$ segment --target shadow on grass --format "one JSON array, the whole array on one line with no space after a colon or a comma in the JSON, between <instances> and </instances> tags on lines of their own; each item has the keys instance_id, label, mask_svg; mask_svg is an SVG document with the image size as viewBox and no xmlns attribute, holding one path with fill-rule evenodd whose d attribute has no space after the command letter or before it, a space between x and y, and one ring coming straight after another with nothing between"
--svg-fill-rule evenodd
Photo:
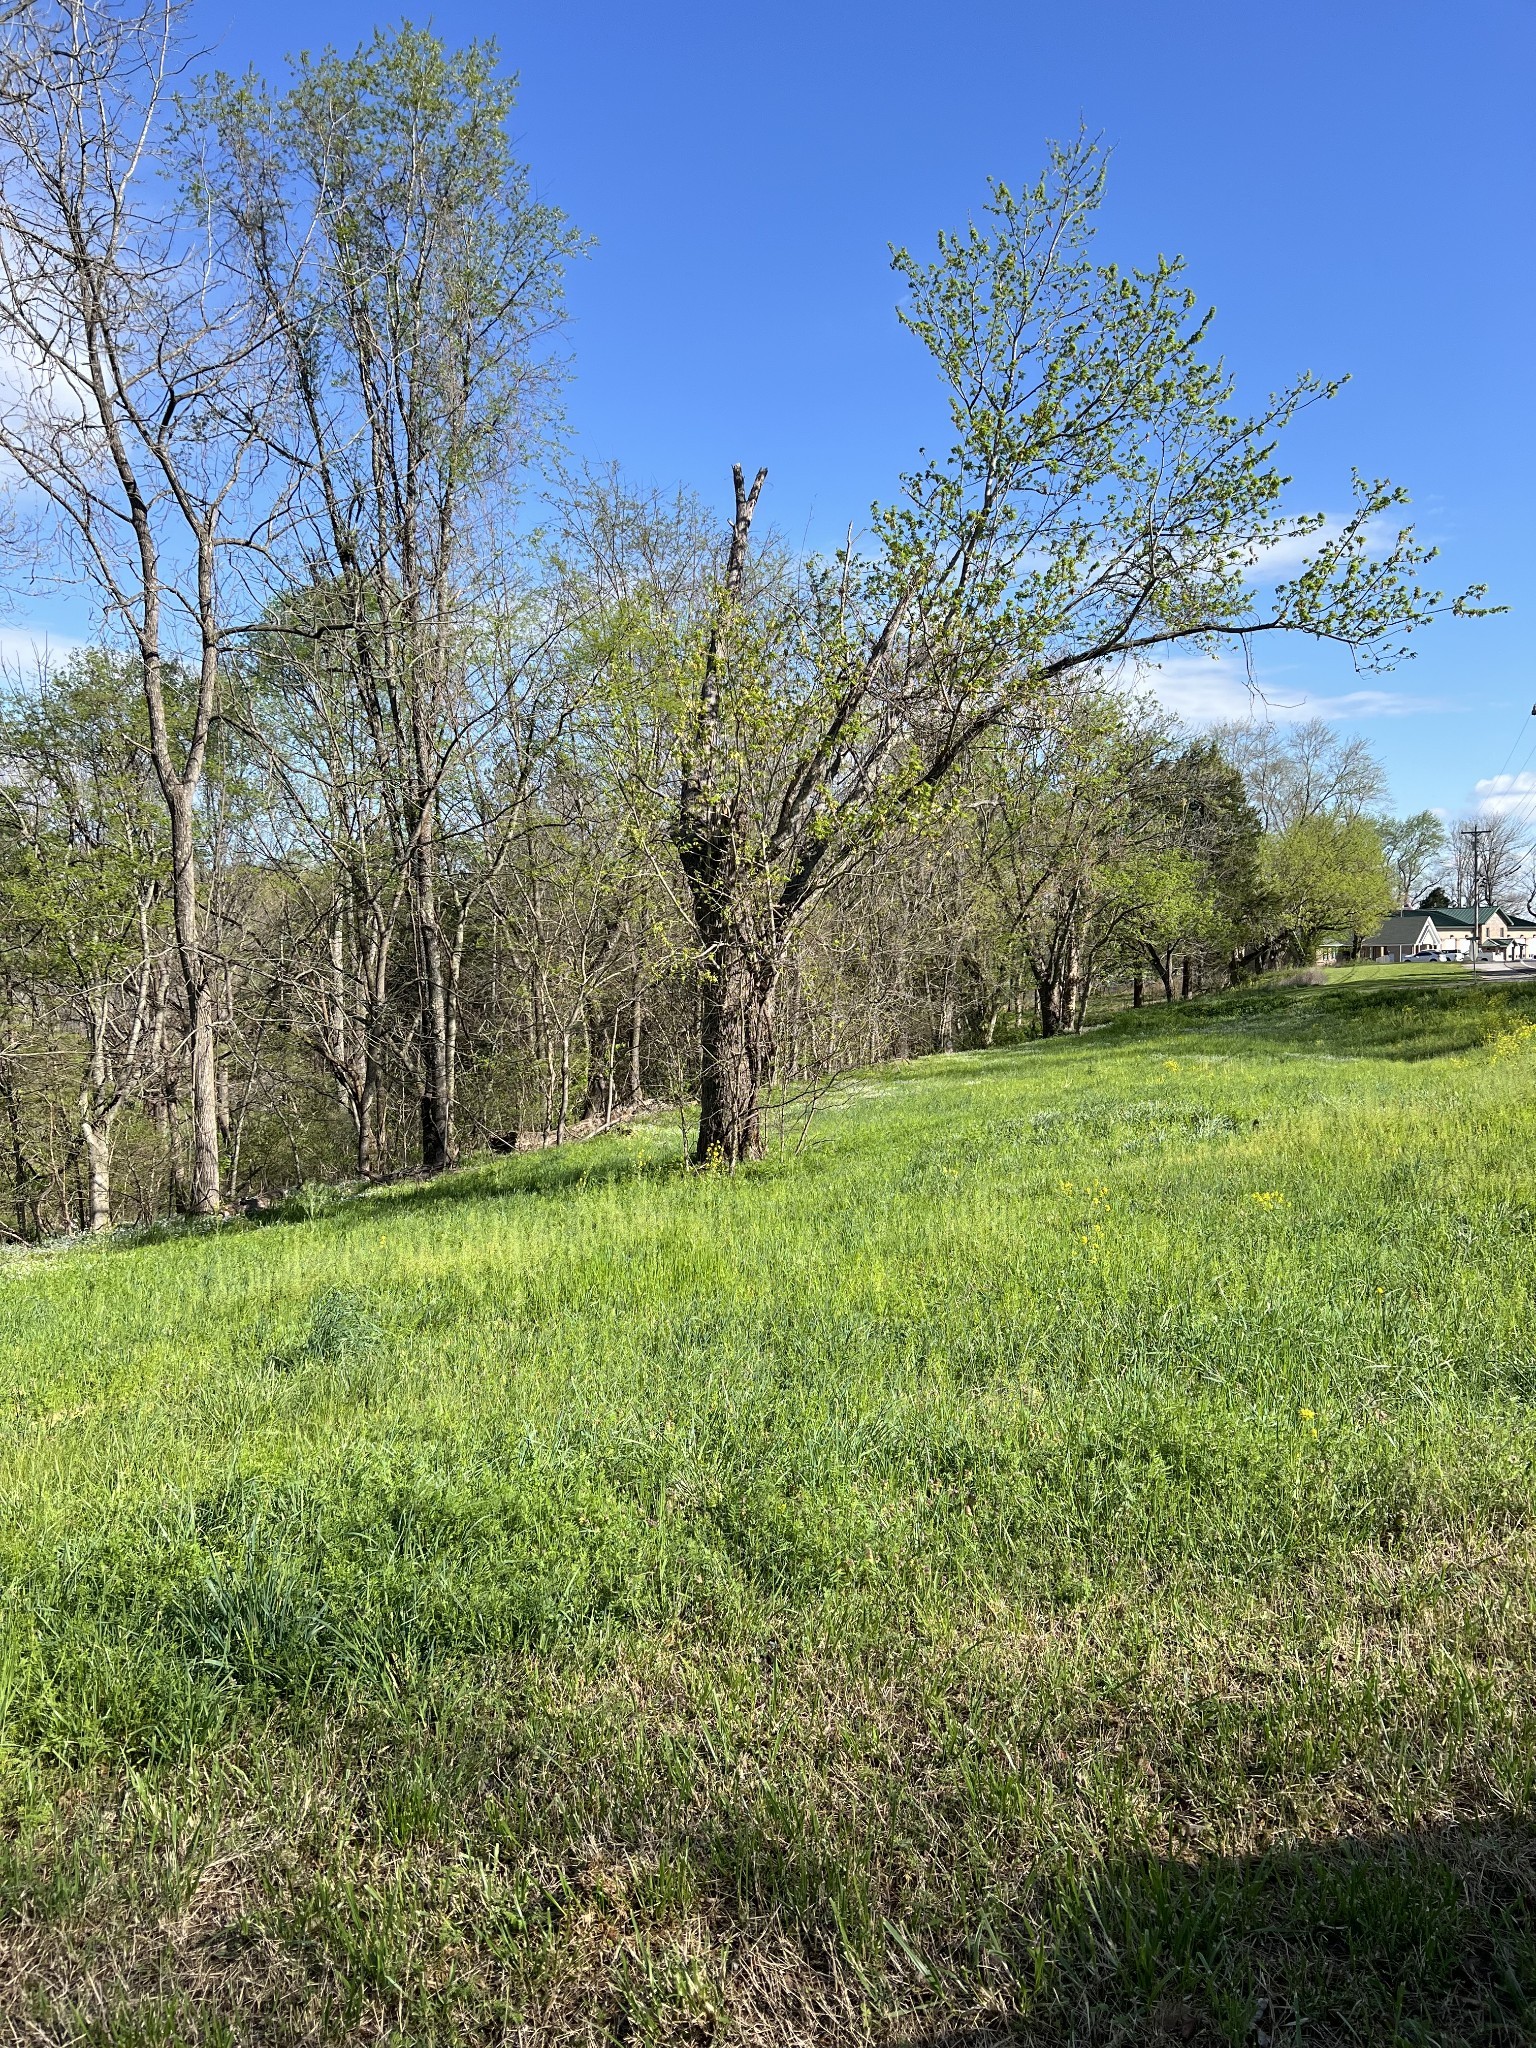
<instances>
[{"instance_id":1,"label":"shadow on grass","mask_svg":"<svg viewBox=\"0 0 1536 2048\"><path fill-rule=\"evenodd\" d=\"M684 1165L676 1151L659 1156L633 1142L606 1135L532 1153L482 1159L440 1177L405 1182L396 1188L382 1188L357 1208L364 1222L466 1202L556 1198L590 1188L681 1179ZM351 1220L344 1202L329 1212L339 1220Z\"/></svg>"},{"instance_id":2,"label":"shadow on grass","mask_svg":"<svg viewBox=\"0 0 1536 2048\"><path fill-rule=\"evenodd\" d=\"M909 2048L986 2048L1002 2042L1329 2044L1527 2044L1536 2039L1536 1829L1501 1820L1379 1835L1199 1863L1147 1857L1110 1864L1078 1883L1059 1884L1041 1901L1043 1926L980 1925L970 1939L973 1953L983 1942L1027 1991L1019 2018L987 2027L936 2027L892 2034Z\"/></svg>"},{"instance_id":3,"label":"shadow on grass","mask_svg":"<svg viewBox=\"0 0 1536 2048\"><path fill-rule=\"evenodd\" d=\"M435 1178L405 1178L398 1182L324 1184L272 1200L268 1207L215 1219L168 1217L151 1224L123 1229L91 1247L101 1253L129 1251L167 1242L323 1224L347 1230L376 1228L385 1219L459 1203L549 1198L620 1183L654 1183L680 1179L685 1169L677 1152L657 1156L642 1149L620 1147L608 1135L525 1154L482 1157Z\"/></svg>"}]
</instances>

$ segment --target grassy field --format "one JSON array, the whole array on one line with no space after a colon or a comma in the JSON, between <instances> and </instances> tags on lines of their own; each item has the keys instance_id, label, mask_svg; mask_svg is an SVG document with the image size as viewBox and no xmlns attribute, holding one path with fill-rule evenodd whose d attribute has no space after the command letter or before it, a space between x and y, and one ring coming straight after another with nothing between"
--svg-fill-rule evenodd
<instances>
[{"instance_id":1,"label":"grassy field","mask_svg":"<svg viewBox=\"0 0 1536 2048\"><path fill-rule=\"evenodd\" d=\"M1400 968L1132 1013L1079 1041L920 1061L847 1084L800 1154L729 1179L682 1172L677 1128L654 1128L211 1233L13 1256L0 1273L0 2041L135 2044L357 2042L1522 2042L1536 2039L1536 990Z\"/></svg>"}]
</instances>

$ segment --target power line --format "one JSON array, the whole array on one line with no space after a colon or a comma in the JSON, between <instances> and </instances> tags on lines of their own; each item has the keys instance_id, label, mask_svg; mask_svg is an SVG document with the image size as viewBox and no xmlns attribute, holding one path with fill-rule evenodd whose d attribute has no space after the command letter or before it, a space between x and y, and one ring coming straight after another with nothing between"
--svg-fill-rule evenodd
<instances>
[{"instance_id":1,"label":"power line","mask_svg":"<svg viewBox=\"0 0 1536 2048\"><path fill-rule=\"evenodd\" d=\"M1509 762L1519 746L1522 737L1526 728L1522 723L1522 727L1518 730L1504 761L1494 779L1504 774L1508 767ZM1536 741L1533 741L1533 748L1528 750L1526 759L1530 759L1530 752L1536 749ZM1530 716L1536 717L1536 705L1533 705Z\"/></svg>"},{"instance_id":2,"label":"power line","mask_svg":"<svg viewBox=\"0 0 1536 2048\"><path fill-rule=\"evenodd\" d=\"M1528 791L1518 793L1509 809L1495 814L1517 835L1522 834L1536 819L1536 787ZM1477 851L1479 838L1491 836L1492 826L1467 826L1473 841L1473 904L1475 929L1474 946L1474 970L1476 963L1476 953L1481 937L1480 907L1481 897L1478 885ZM1533 736L1514 778L1518 779L1536 752L1536 735ZM1517 736L1496 776L1489 779L1496 781L1503 777L1520 741ZM1529 717L1536 720L1536 705L1532 705Z\"/></svg>"},{"instance_id":3,"label":"power line","mask_svg":"<svg viewBox=\"0 0 1536 2048\"><path fill-rule=\"evenodd\" d=\"M1514 772L1512 780L1518 780L1519 776L1524 773L1532 758L1536 753L1536 736L1533 736L1531 743L1522 759L1519 767ZM1498 775L1491 779L1497 781L1504 775L1505 770L1501 769ZM1536 707L1533 707L1532 717L1536 717ZM1506 756L1506 768L1508 759Z\"/></svg>"}]
</instances>

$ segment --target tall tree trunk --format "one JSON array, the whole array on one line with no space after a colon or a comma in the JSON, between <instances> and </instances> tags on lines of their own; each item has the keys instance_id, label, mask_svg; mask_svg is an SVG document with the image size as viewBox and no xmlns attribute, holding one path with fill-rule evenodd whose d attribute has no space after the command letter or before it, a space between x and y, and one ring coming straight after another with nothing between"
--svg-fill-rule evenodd
<instances>
[{"instance_id":1,"label":"tall tree trunk","mask_svg":"<svg viewBox=\"0 0 1536 2048\"><path fill-rule=\"evenodd\" d=\"M422 1162L427 1171L439 1171L456 1164L447 981L442 934L438 917L436 844L430 817L423 821L416 858L417 872L416 906L421 974L422 1085L421 1108Z\"/></svg>"},{"instance_id":2,"label":"tall tree trunk","mask_svg":"<svg viewBox=\"0 0 1536 2048\"><path fill-rule=\"evenodd\" d=\"M360 1178L370 1180L377 1178L382 1167L378 1125L378 1086L376 1065L371 1052L365 1056L365 1070L357 1107L357 1167Z\"/></svg>"},{"instance_id":3,"label":"tall tree trunk","mask_svg":"<svg viewBox=\"0 0 1536 2048\"><path fill-rule=\"evenodd\" d=\"M543 1030L545 1077L545 1090L542 1142L546 1147L552 1142L555 1126L558 1074L554 1033L551 1025L546 1024Z\"/></svg>"},{"instance_id":4,"label":"tall tree trunk","mask_svg":"<svg viewBox=\"0 0 1536 2048\"><path fill-rule=\"evenodd\" d=\"M358 1163L361 1176L376 1179L385 1169L386 1155L382 1074L389 997L388 978L393 923L375 920L365 927L366 943L363 948L364 1004L361 1057L362 1077L358 1110Z\"/></svg>"},{"instance_id":5,"label":"tall tree trunk","mask_svg":"<svg viewBox=\"0 0 1536 2048\"><path fill-rule=\"evenodd\" d=\"M638 1090L633 1084L633 1076L621 1077L619 1070L620 1029L624 1019L624 1005L614 1001L607 1009L589 1007L584 1011L583 1026L587 1050L586 1085L578 1116L582 1122L602 1118L605 1129L611 1124L616 1107L638 1100Z\"/></svg>"},{"instance_id":6,"label":"tall tree trunk","mask_svg":"<svg viewBox=\"0 0 1536 2048\"><path fill-rule=\"evenodd\" d=\"M1162 984L1165 1002L1173 1001L1171 974L1171 952L1166 954L1161 952L1149 942L1146 949Z\"/></svg>"},{"instance_id":7,"label":"tall tree trunk","mask_svg":"<svg viewBox=\"0 0 1536 2048\"><path fill-rule=\"evenodd\" d=\"M145 570L145 619L140 635L144 695L150 726L152 759L168 813L172 877L173 932L188 1029L188 1054L192 1094L193 1166L190 1193L181 1206L195 1214L216 1214L220 1206L220 1149L212 985L203 946L197 882L195 796L202 769L215 670L211 643L206 639L196 732L183 773L175 768L162 689L156 558L145 527L140 536ZM206 550L200 549L200 583L207 580ZM180 1172L173 1171L173 1195Z\"/></svg>"},{"instance_id":8,"label":"tall tree trunk","mask_svg":"<svg viewBox=\"0 0 1536 2048\"><path fill-rule=\"evenodd\" d=\"M601 1116L610 1120L615 1089L614 1060L619 1018L617 1005L605 1010L590 1003L583 1006L582 1025L585 1054L585 1083L577 1121L585 1122Z\"/></svg>"},{"instance_id":9,"label":"tall tree trunk","mask_svg":"<svg viewBox=\"0 0 1536 2048\"><path fill-rule=\"evenodd\" d=\"M193 1148L192 1179L187 1208L196 1215L211 1215L219 1211L221 1175L218 1108L218 1086L214 1028L214 992L203 947L197 888L193 794L185 782L161 779L168 802L171 833L173 926L188 1022Z\"/></svg>"},{"instance_id":10,"label":"tall tree trunk","mask_svg":"<svg viewBox=\"0 0 1536 2048\"><path fill-rule=\"evenodd\" d=\"M1068 924L1064 931L1059 931L1038 983L1042 1037L1077 1032L1081 1027L1083 1001L1086 993L1083 983L1080 948L1075 930Z\"/></svg>"},{"instance_id":11,"label":"tall tree trunk","mask_svg":"<svg viewBox=\"0 0 1536 2048\"><path fill-rule=\"evenodd\" d=\"M105 999L98 1011L93 1007L92 1042L90 1072L79 1098L80 1125L87 1170L88 1196L84 1224L93 1233L111 1229L111 1126L113 1115L107 1083Z\"/></svg>"},{"instance_id":12,"label":"tall tree trunk","mask_svg":"<svg viewBox=\"0 0 1536 2048\"><path fill-rule=\"evenodd\" d=\"M686 748L673 836L689 887L701 963L699 979L700 1111L695 1163L733 1166L763 1156L759 1093L770 1076L773 1054L773 995L787 930L780 927L753 958L746 941L757 927L739 880L748 830L739 795L716 783L726 748L720 713L721 681L729 666L730 633L742 594L750 526L767 471L760 469L749 491L740 464L733 468L736 507L727 557L723 599L710 634L701 684L696 727Z\"/></svg>"},{"instance_id":13,"label":"tall tree trunk","mask_svg":"<svg viewBox=\"0 0 1536 2048\"><path fill-rule=\"evenodd\" d=\"M934 1034L934 1052L947 1053L954 1051L956 1039L955 1007L952 983L946 978Z\"/></svg>"},{"instance_id":14,"label":"tall tree trunk","mask_svg":"<svg viewBox=\"0 0 1536 2048\"><path fill-rule=\"evenodd\" d=\"M701 1067L700 1112L695 1164L731 1167L764 1156L760 1098L771 1077L774 1050L773 1013L777 964L753 960L734 932L720 931L709 949L701 976Z\"/></svg>"},{"instance_id":15,"label":"tall tree trunk","mask_svg":"<svg viewBox=\"0 0 1536 2048\"><path fill-rule=\"evenodd\" d=\"M87 1168L88 1202L86 1221L90 1232L105 1232L111 1229L110 1166L110 1128L105 1122L96 1120L87 1110L82 1116L81 1129Z\"/></svg>"},{"instance_id":16,"label":"tall tree trunk","mask_svg":"<svg viewBox=\"0 0 1536 2048\"><path fill-rule=\"evenodd\" d=\"M3 1099L11 1142L13 1196L18 1236L24 1239L36 1238L40 1232L35 1198L29 1201L29 1193L35 1177L26 1157L13 1053L8 1053L0 1067L0 1095Z\"/></svg>"},{"instance_id":17,"label":"tall tree trunk","mask_svg":"<svg viewBox=\"0 0 1536 2048\"><path fill-rule=\"evenodd\" d=\"M1138 1008L1143 1006L1144 990L1143 976L1138 973L1132 976L1132 1007Z\"/></svg>"},{"instance_id":18,"label":"tall tree trunk","mask_svg":"<svg viewBox=\"0 0 1536 2048\"><path fill-rule=\"evenodd\" d=\"M1189 1000L1191 995L1191 958L1186 954L1182 959L1181 968L1180 999L1184 1001Z\"/></svg>"},{"instance_id":19,"label":"tall tree trunk","mask_svg":"<svg viewBox=\"0 0 1536 2048\"><path fill-rule=\"evenodd\" d=\"M210 1000L216 991L214 1062L216 1113L221 1159L231 1161L233 1138L232 1083L229 1059L225 1051L236 1014L236 982L227 957L222 957L222 948L215 972L210 975ZM232 1169L228 1191L232 1201L235 1196L235 1183ZM210 915L215 908L210 902Z\"/></svg>"},{"instance_id":20,"label":"tall tree trunk","mask_svg":"<svg viewBox=\"0 0 1536 2048\"><path fill-rule=\"evenodd\" d=\"M1083 1031L1087 1003L1091 994L1093 975L1091 959L1088 965L1084 965L1079 955L1074 964L1074 996L1072 1029L1075 1034Z\"/></svg>"},{"instance_id":21,"label":"tall tree trunk","mask_svg":"<svg viewBox=\"0 0 1536 2048\"><path fill-rule=\"evenodd\" d=\"M605 1130L612 1125L615 1102L617 1046L619 1017L616 1010L612 1022L612 1028L606 1052L606 1086L603 1117Z\"/></svg>"},{"instance_id":22,"label":"tall tree trunk","mask_svg":"<svg viewBox=\"0 0 1536 2048\"><path fill-rule=\"evenodd\" d=\"M183 1122L178 1079L168 1064L162 1072L159 1087L148 1098L149 1112L160 1133L166 1165L166 1200L168 1211L183 1213L188 1205L183 1142Z\"/></svg>"},{"instance_id":23,"label":"tall tree trunk","mask_svg":"<svg viewBox=\"0 0 1536 2048\"><path fill-rule=\"evenodd\" d=\"M193 1165L191 1208L196 1215L215 1215L221 1207L221 1167L214 1023L211 991L205 978L198 992L191 1052Z\"/></svg>"},{"instance_id":24,"label":"tall tree trunk","mask_svg":"<svg viewBox=\"0 0 1536 2048\"><path fill-rule=\"evenodd\" d=\"M1038 984L1037 994L1041 1038L1048 1038L1058 1035L1063 1027L1063 1012L1062 991L1054 978L1045 978Z\"/></svg>"},{"instance_id":25,"label":"tall tree trunk","mask_svg":"<svg viewBox=\"0 0 1536 2048\"><path fill-rule=\"evenodd\" d=\"M629 1028L629 1074L626 1100L629 1105L638 1105L642 1099L642 1009L641 986L637 976L630 1013Z\"/></svg>"}]
</instances>

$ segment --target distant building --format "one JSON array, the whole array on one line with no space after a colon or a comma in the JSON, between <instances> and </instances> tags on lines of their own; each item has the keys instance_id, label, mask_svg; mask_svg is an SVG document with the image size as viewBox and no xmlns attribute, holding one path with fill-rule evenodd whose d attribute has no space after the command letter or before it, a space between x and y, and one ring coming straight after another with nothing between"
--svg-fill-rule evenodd
<instances>
[{"instance_id":1,"label":"distant building","mask_svg":"<svg viewBox=\"0 0 1536 2048\"><path fill-rule=\"evenodd\" d=\"M1413 911L1389 917L1377 931L1359 942L1352 957L1367 960L1401 960L1420 958L1434 959L1440 956L1442 945L1433 912Z\"/></svg>"},{"instance_id":2,"label":"distant building","mask_svg":"<svg viewBox=\"0 0 1536 2048\"><path fill-rule=\"evenodd\" d=\"M1536 958L1536 920L1524 914L1507 913L1495 904L1476 906L1404 911L1388 918L1378 931L1361 940L1352 957L1362 960L1402 962L1416 960L1471 960L1476 944L1479 958L1509 960ZM1344 951L1335 950L1333 958L1347 957Z\"/></svg>"}]
</instances>

